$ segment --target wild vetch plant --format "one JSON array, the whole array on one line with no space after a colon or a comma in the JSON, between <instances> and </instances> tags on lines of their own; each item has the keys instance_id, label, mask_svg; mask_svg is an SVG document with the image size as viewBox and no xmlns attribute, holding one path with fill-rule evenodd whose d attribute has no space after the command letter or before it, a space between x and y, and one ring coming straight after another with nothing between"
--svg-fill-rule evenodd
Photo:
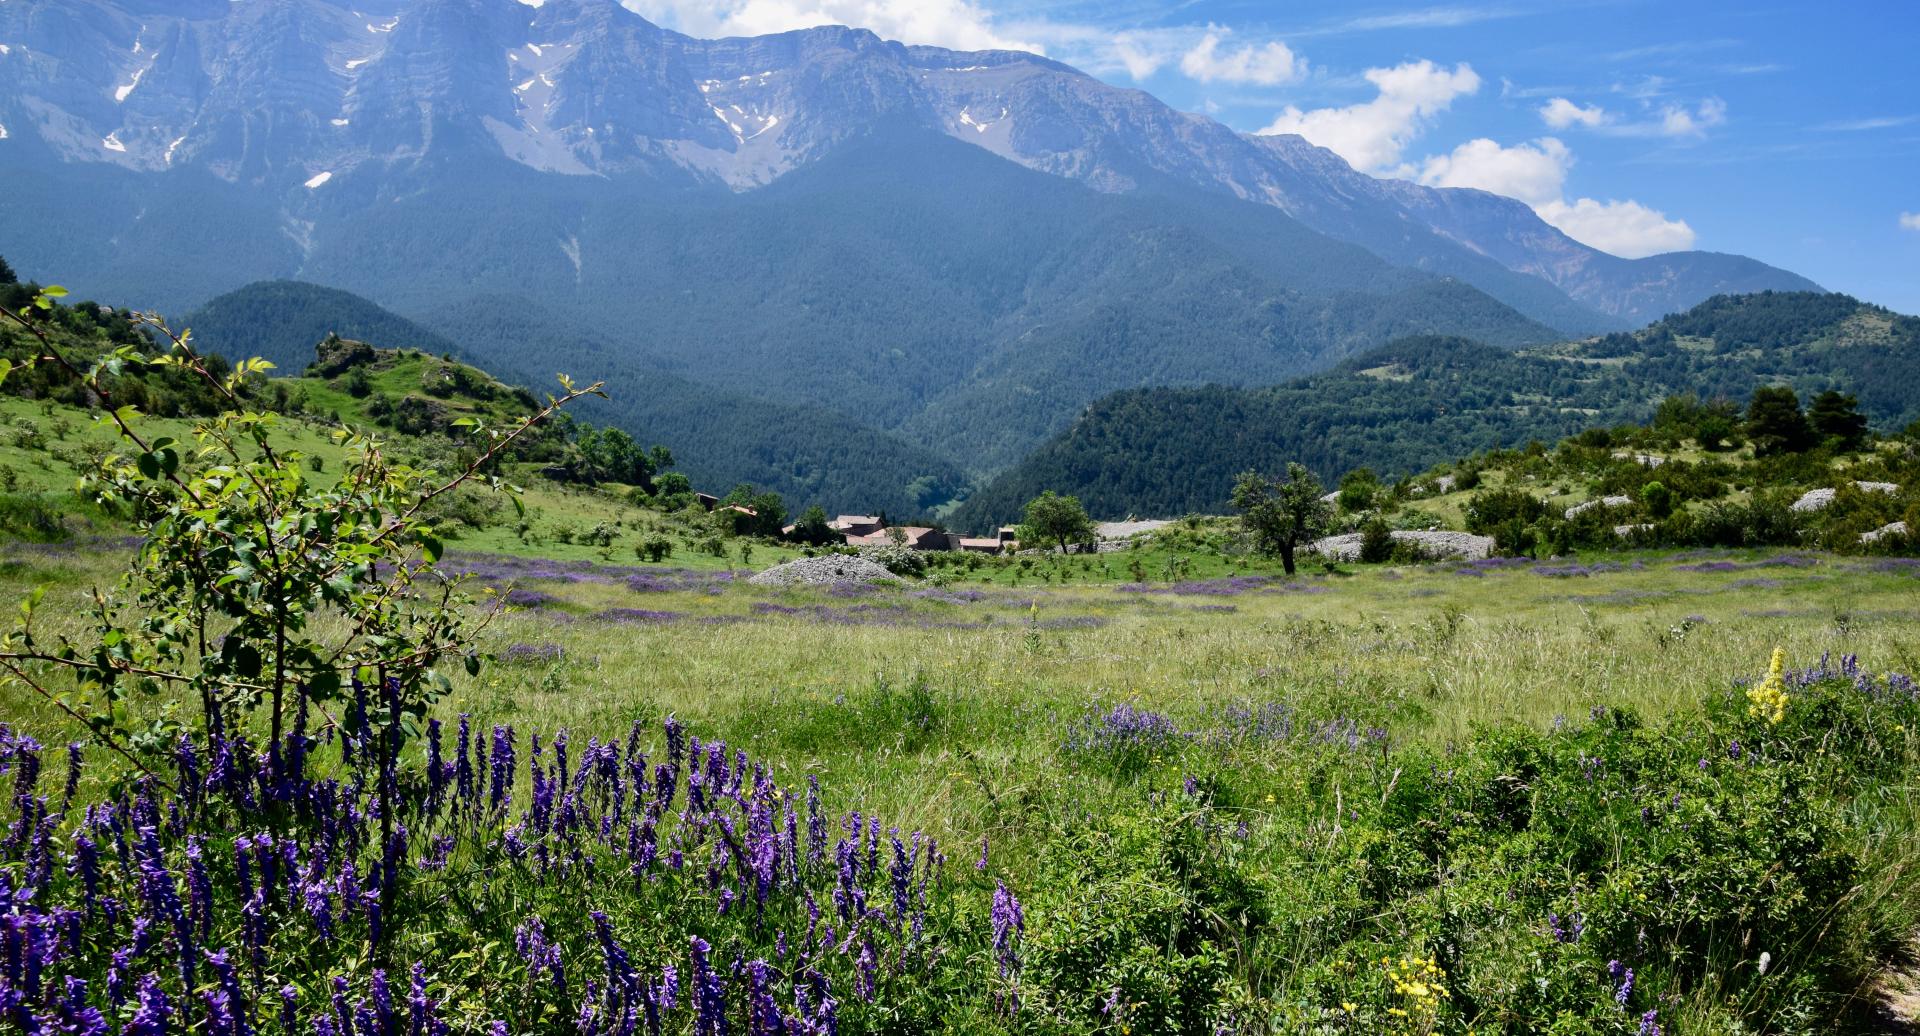
<instances>
[{"instance_id":1,"label":"wild vetch plant","mask_svg":"<svg viewBox=\"0 0 1920 1036\"><path fill-rule=\"evenodd\" d=\"M0 728L0 773L12 776L5 840L0 842L0 1017L21 1033L285 1032L335 1036L462 1031L632 1033L826 1033L900 1010L884 1001L916 986L937 990L940 973L965 961L928 921L951 898L944 857L932 839L887 827L878 816L828 815L818 782L787 788L744 753L698 739L668 718L655 745L637 724L623 740L578 742L500 726L427 724L423 759L405 769L368 750L370 689L354 687L346 724L310 732L304 695L293 730L275 747L234 734L203 741L182 734L163 773L139 778L105 801L82 807L72 793L87 756L71 750L63 790L43 781L44 747L26 735ZM1018 945L1003 919L1020 908L1003 886L993 899L993 957L976 988L1006 989L1018 966Z\"/></svg>"},{"instance_id":2,"label":"wild vetch plant","mask_svg":"<svg viewBox=\"0 0 1920 1036\"><path fill-rule=\"evenodd\" d=\"M145 436L131 407L110 412L125 444L88 483L142 527L139 554L120 588L94 593L92 644L38 636L31 600L0 648L0 670L74 719L119 760L108 769L79 742L67 748L59 791L44 782L46 749L28 734L0 726L0 774L12 778L0 848L0 1017L9 1029L33 1034L411 1036L464 1032L828 1034L934 1009L949 990L964 1004L1006 1004L1019 950L1003 938L969 956L936 844L857 813L829 816L818 785L782 786L766 766L666 722L658 745L637 725L621 741L477 726L464 714L453 732L428 715L449 658L477 670L468 608L435 566L441 550L422 508L482 472L525 431L596 387L567 390L514 429L494 433L473 465L447 481L392 461L376 440L349 438L354 460L331 483L317 484L299 456L274 446L274 416L245 410L244 380L257 361L217 380L190 345L155 322L165 353L123 349L80 371L43 336L44 357L111 405L107 374L122 364L171 364L209 382L231 409L197 426L192 445ZM199 705L199 723L180 725L160 706L175 700ZM976 977L939 981L977 959ZM7 318L41 335L31 314Z\"/></svg>"}]
</instances>

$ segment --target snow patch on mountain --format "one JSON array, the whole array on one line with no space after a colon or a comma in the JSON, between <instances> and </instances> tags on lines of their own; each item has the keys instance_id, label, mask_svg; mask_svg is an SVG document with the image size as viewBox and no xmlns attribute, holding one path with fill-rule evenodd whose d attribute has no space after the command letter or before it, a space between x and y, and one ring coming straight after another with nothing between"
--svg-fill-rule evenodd
<instances>
[{"instance_id":1,"label":"snow patch on mountain","mask_svg":"<svg viewBox=\"0 0 1920 1036\"><path fill-rule=\"evenodd\" d=\"M148 69L143 67L133 71L131 81L115 89L114 96L116 103L123 103L139 84Z\"/></svg>"}]
</instances>

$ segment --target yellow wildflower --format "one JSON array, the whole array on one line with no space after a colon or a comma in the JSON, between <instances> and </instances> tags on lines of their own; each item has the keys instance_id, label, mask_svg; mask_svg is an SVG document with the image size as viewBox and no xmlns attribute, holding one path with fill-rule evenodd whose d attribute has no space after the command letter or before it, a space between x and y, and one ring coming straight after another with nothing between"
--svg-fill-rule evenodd
<instances>
[{"instance_id":1,"label":"yellow wildflower","mask_svg":"<svg viewBox=\"0 0 1920 1036\"><path fill-rule=\"evenodd\" d=\"M1785 675L1786 654L1783 648L1776 647L1771 656L1768 675L1762 682L1749 689L1747 693L1750 703L1748 714L1753 717L1766 719L1769 724L1778 724L1784 717L1785 709L1789 699L1785 687Z\"/></svg>"}]
</instances>

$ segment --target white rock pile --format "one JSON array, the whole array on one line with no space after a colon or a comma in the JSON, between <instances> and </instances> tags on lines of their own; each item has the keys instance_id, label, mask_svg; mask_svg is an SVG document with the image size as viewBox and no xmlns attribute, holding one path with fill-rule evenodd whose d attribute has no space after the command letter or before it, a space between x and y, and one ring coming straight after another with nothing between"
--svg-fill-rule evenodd
<instances>
[{"instance_id":1,"label":"white rock pile","mask_svg":"<svg viewBox=\"0 0 1920 1036\"><path fill-rule=\"evenodd\" d=\"M1828 488L1822 488L1808 491L1791 505L1791 510L1798 512L1811 512L1821 510L1829 506L1835 497L1836 490Z\"/></svg>"},{"instance_id":2,"label":"white rock pile","mask_svg":"<svg viewBox=\"0 0 1920 1036\"><path fill-rule=\"evenodd\" d=\"M1656 468L1661 466L1667 461L1664 457L1646 454L1637 454L1624 451L1619 451L1612 454L1613 459L1630 459L1643 467L1650 468Z\"/></svg>"},{"instance_id":3,"label":"white rock pile","mask_svg":"<svg viewBox=\"0 0 1920 1036\"><path fill-rule=\"evenodd\" d=\"M1396 542L1413 544L1426 556L1437 559L1477 560L1491 557L1495 541L1490 537L1450 531L1394 531L1389 534ZM1360 552L1361 534L1351 533L1320 539L1307 548L1331 560L1344 562L1358 560Z\"/></svg>"},{"instance_id":4,"label":"white rock pile","mask_svg":"<svg viewBox=\"0 0 1920 1036\"><path fill-rule=\"evenodd\" d=\"M839 555L829 555L798 559L775 566L749 577L748 582L754 585L785 588L826 587L841 584L871 584L884 581L899 582L899 577L875 562L862 558Z\"/></svg>"},{"instance_id":5,"label":"white rock pile","mask_svg":"<svg viewBox=\"0 0 1920 1036\"><path fill-rule=\"evenodd\" d=\"M1837 490L1829 488L1809 490L1790 507L1795 512L1809 512L1821 510L1831 505L1836 495ZM1896 483L1865 481L1855 481L1853 485L1864 492L1895 493L1901 489Z\"/></svg>"},{"instance_id":6,"label":"white rock pile","mask_svg":"<svg viewBox=\"0 0 1920 1036\"><path fill-rule=\"evenodd\" d=\"M1172 525L1170 520L1130 520L1124 521L1097 523L1095 527L1097 539L1101 541L1114 540L1125 540Z\"/></svg>"},{"instance_id":7,"label":"white rock pile","mask_svg":"<svg viewBox=\"0 0 1920 1036\"><path fill-rule=\"evenodd\" d=\"M1907 523L1903 521L1897 521L1871 531L1862 533L1859 538L1859 542L1863 544L1872 544L1889 537L1903 537L1907 535L1908 529Z\"/></svg>"},{"instance_id":8,"label":"white rock pile","mask_svg":"<svg viewBox=\"0 0 1920 1036\"><path fill-rule=\"evenodd\" d=\"M1586 511L1599 507L1620 507L1633 503L1630 497L1622 495L1615 495L1586 501L1572 506L1565 510L1564 517L1569 520Z\"/></svg>"}]
</instances>

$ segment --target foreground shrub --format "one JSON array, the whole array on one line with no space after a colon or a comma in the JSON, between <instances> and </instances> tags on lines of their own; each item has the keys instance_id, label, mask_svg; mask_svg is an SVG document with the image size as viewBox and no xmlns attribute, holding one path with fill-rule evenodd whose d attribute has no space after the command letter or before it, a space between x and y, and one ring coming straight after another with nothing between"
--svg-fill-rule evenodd
<instances>
[{"instance_id":1,"label":"foreground shrub","mask_svg":"<svg viewBox=\"0 0 1920 1036\"><path fill-rule=\"evenodd\" d=\"M1141 1032L1387 1031L1577 1033L1873 1031L1859 989L1912 932L1915 904L1896 878L1903 861L1877 858L1870 801L1913 776L1919 687L1904 674L1869 675L1850 659L1783 674L1764 694L1736 686L1707 702L1703 716L1649 729L1630 713L1606 710L1557 730L1491 729L1450 750L1394 749L1384 731L1290 715L1245 737L1247 709L1230 709L1211 726L1191 729L1127 708L1088 714L1065 747L1068 765L1088 778L1059 785L1054 813L1082 818L1041 850L1043 864L1028 898L1033 943L1022 992L1029 1006L1072 1033L1120 1023Z\"/></svg>"},{"instance_id":2,"label":"foreground shrub","mask_svg":"<svg viewBox=\"0 0 1920 1036\"><path fill-rule=\"evenodd\" d=\"M63 788L42 787L43 748L21 733L0 731L0 771L13 774L9 836L0 846L0 1014L16 1032L105 1033L103 1018L125 1023L127 1033L280 1031L334 1036L458 1031L823 1033L934 1026L947 995L984 1002L997 981L989 971L960 984L947 976L973 964L947 934L955 893L936 843L855 813L829 818L817 783L785 788L744 753L691 737L669 718L662 746L644 745L638 724L621 743L473 729L464 715L453 739L431 723L420 768L398 771L369 753L363 720L310 737L303 726L266 751L243 738L178 741L169 772L118 782L104 801L83 807L75 798L86 755L70 749ZM381 786L398 786L393 813L381 813Z\"/></svg>"}]
</instances>

